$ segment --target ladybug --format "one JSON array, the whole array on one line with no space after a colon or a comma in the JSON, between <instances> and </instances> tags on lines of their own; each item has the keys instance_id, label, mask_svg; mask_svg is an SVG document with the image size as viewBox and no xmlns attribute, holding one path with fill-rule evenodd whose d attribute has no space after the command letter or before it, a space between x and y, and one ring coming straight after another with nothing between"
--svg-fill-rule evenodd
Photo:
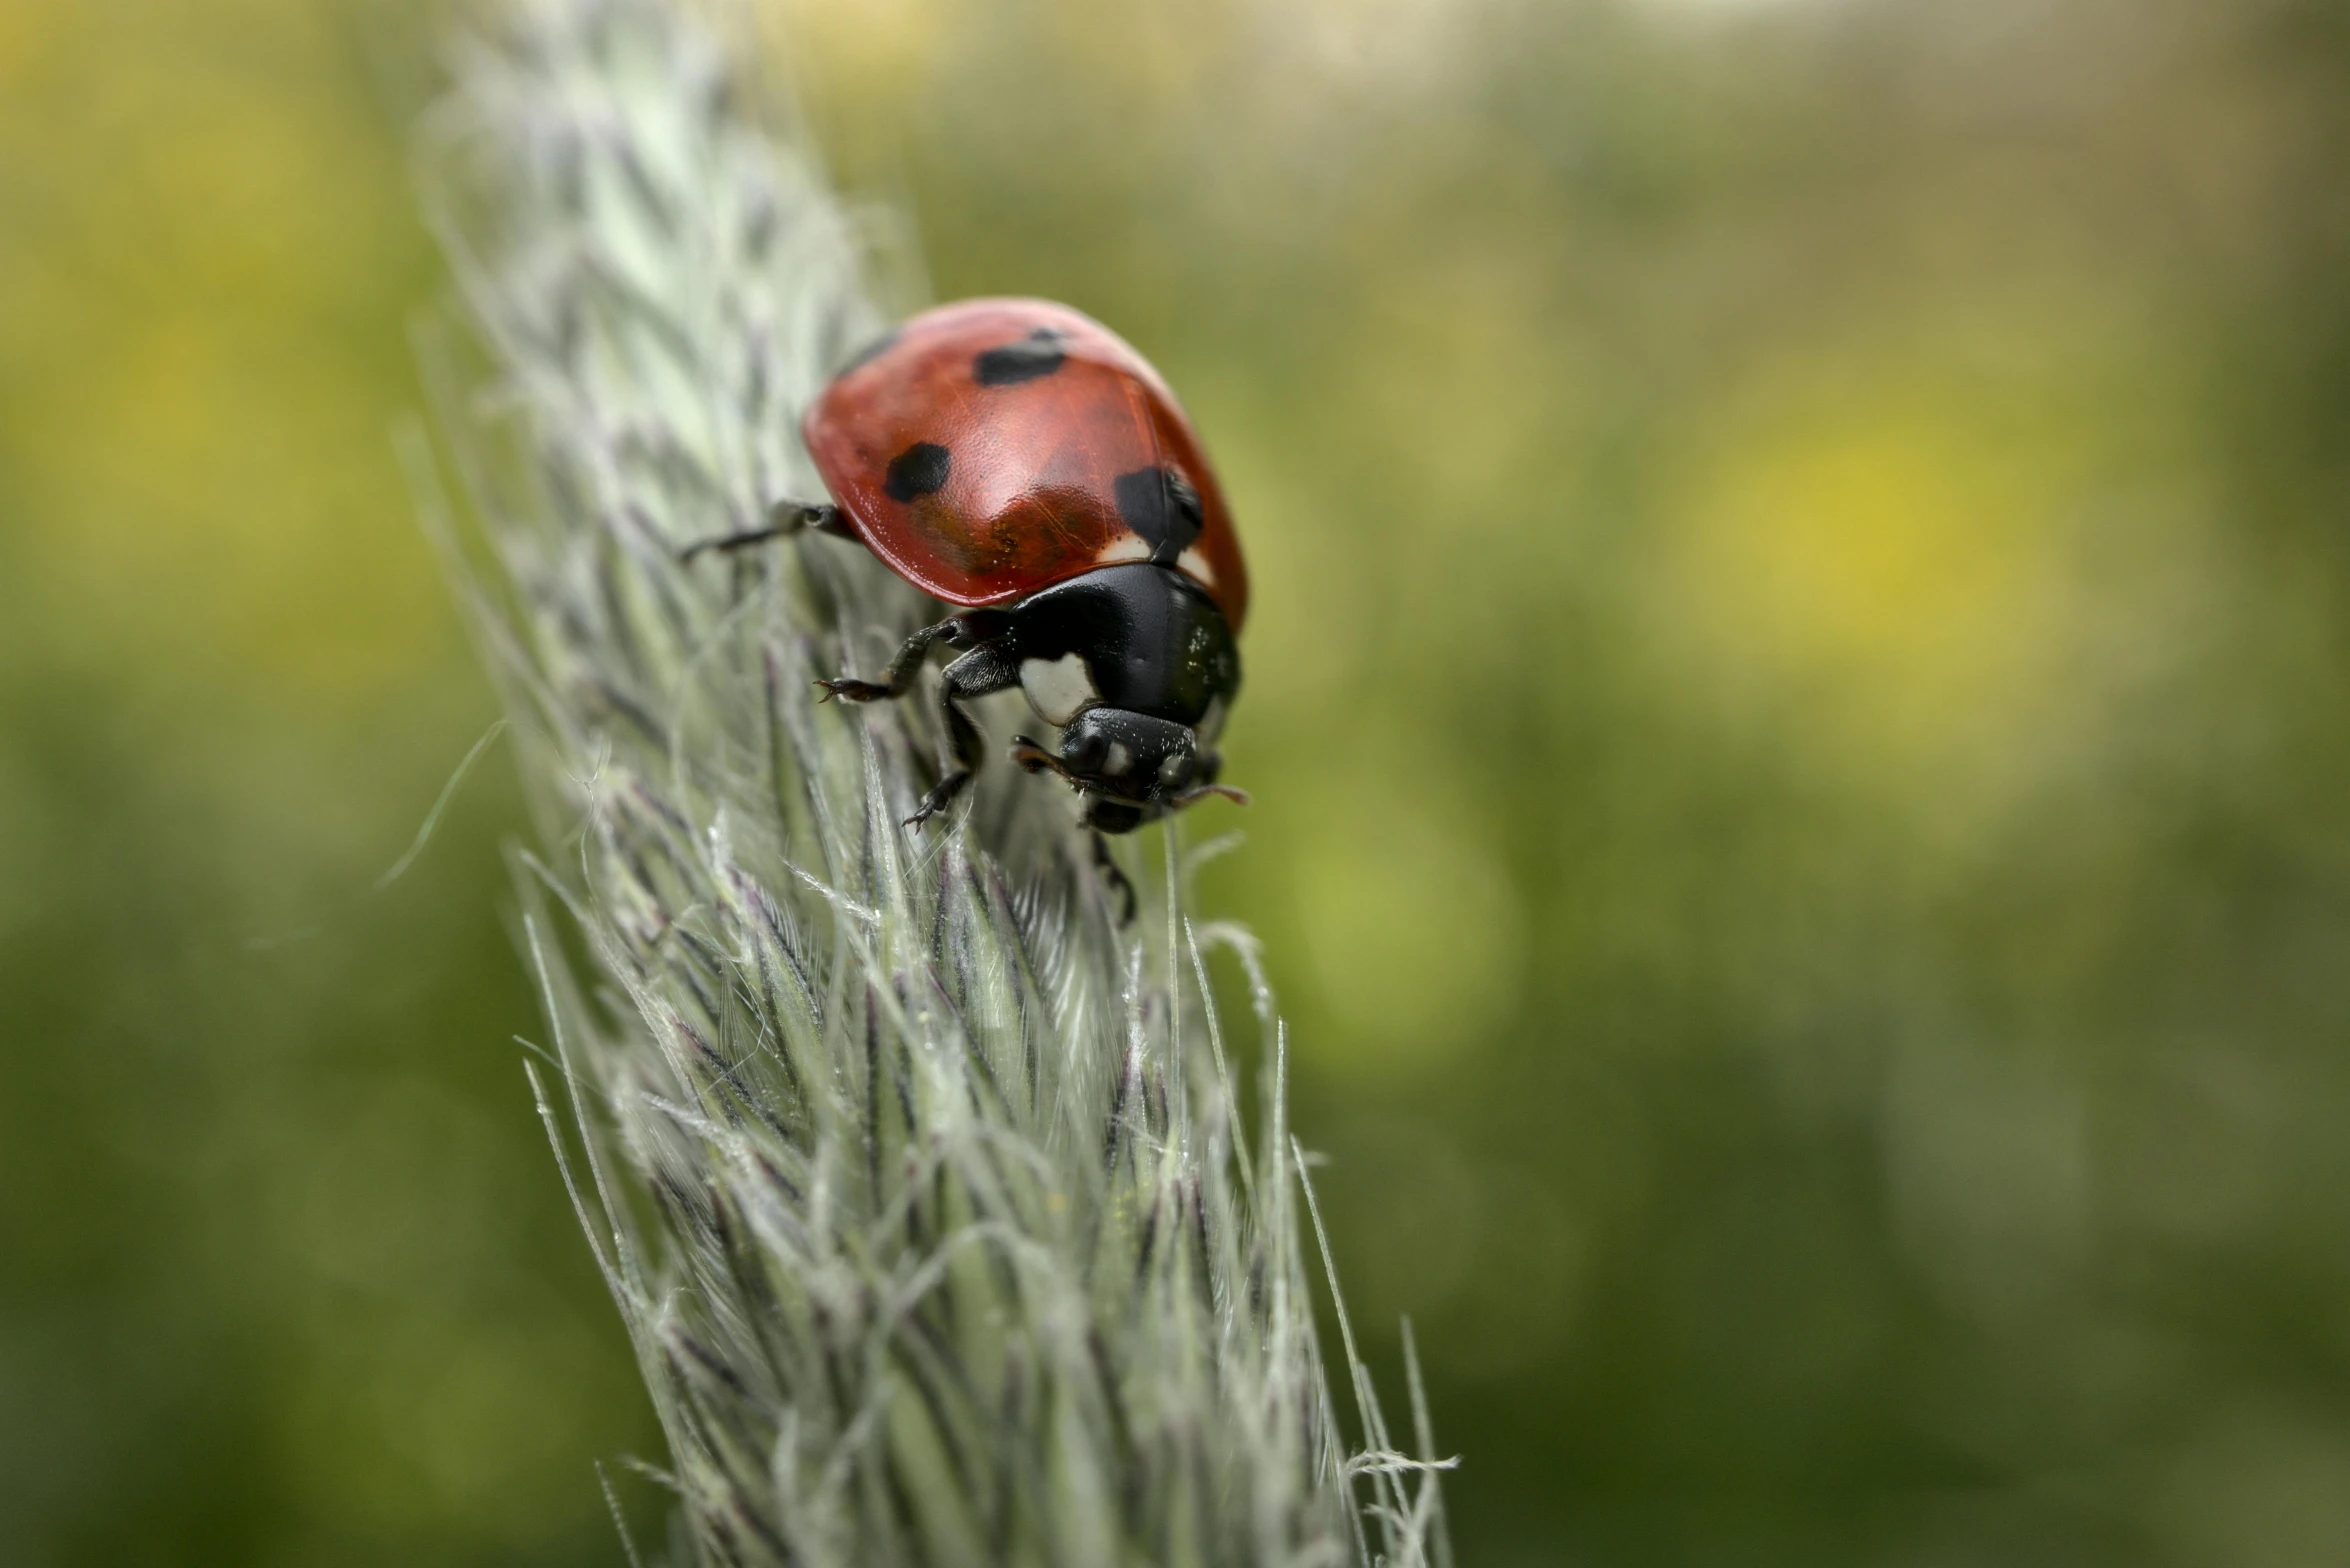
<instances>
[{"instance_id":1,"label":"ladybug","mask_svg":"<svg viewBox=\"0 0 2350 1568\"><path fill-rule=\"evenodd\" d=\"M973 299L919 313L852 360L821 392L801 422L806 446L833 501L773 505L766 526L702 542L686 552L737 548L811 528L858 540L906 581L960 611L913 634L879 680L823 680L827 696L863 703L906 695L934 645L960 653L943 669L943 712L954 761L907 822L914 827L947 808L982 766L984 740L962 703L1018 686L1039 718L1062 730L1058 752L1017 736L1010 755L1026 771L1055 773L1081 794L1083 824L1098 834L1123 834L1210 795L1246 800L1218 782L1216 739L1242 679L1236 637L1247 609L1248 583L1231 515L1196 434L1167 384L1135 348L1071 307L1033 299Z\"/></svg>"}]
</instances>

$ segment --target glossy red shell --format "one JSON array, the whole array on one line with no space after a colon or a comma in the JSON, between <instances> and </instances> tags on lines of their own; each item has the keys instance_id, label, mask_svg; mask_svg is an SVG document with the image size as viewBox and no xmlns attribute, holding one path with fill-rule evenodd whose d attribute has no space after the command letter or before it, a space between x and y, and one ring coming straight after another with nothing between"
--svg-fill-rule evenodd
<instances>
[{"instance_id":1,"label":"glossy red shell","mask_svg":"<svg viewBox=\"0 0 2350 1568\"><path fill-rule=\"evenodd\" d=\"M913 317L825 387L802 421L807 448L850 529L896 572L941 601L960 606L1001 605L1103 565L1152 558L1154 545L1131 521L1137 480L1153 468L1179 475L1198 499L1199 534L1169 563L1201 583L1237 632L1247 608L1247 575L1227 505L1195 432L1167 384L1135 349L1079 311L1040 299L979 299L938 307Z\"/></svg>"}]
</instances>

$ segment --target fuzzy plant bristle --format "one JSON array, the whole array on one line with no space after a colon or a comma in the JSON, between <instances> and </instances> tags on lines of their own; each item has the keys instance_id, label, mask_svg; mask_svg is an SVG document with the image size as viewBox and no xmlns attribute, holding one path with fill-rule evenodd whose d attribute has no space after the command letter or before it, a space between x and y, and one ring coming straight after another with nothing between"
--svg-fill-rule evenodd
<instances>
[{"instance_id":1,"label":"fuzzy plant bristle","mask_svg":"<svg viewBox=\"0 0 2350 1568\"><path fill-rule=\"evenodd\" d=\"M692 543L754 527L777 501L823 497L795 424L828 372L886 326L864 288L865 249L769 81L739 8L645 0L548 0L483 9L453 52L453 83L421 134L422 187L457 288L421 335L440 437L419 471L455 474L458 502L428 506L514 725L539 845L516 853L522 929L552 1031L531 1077L590 1242L627 1327L669 1449L652 1468L676 1496L668 1555L682 1563L871 1568L901 1564L1417 1564L1444 1560L1437 1471L1415 1371L1409 1444L1393 1442L1346 1334L1351 1440L1342 1433L1316 1333L1305 1233L1320 1228L1284 1112L1284 1039L1246 933L1189 916L1190 850L1177 824L1138 836L1125 869L1142 897L1127 921L1062 791L994 762L966 805L918 833L901 826L935 776L943 740L930 703L820 704L817 678L878 669L927 603L849 541L807 534L750 551L685 556ZM1222 963L1253 998L1261 1073L1247 1127L1209 976ZM982 708L999 753L1009 714Z\"/></svg>"}]
</instances>

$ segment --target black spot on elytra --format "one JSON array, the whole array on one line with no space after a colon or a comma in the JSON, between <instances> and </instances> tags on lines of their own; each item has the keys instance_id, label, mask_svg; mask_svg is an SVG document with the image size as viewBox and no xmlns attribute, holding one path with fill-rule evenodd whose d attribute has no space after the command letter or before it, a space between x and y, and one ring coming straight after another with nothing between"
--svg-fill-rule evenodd
<instances>
[{"instance_id":1,"label":"black spot on elytra","mask_svg":"<svg viewBox=\"0 0 2350 1568\"><path fill-rule=\"evenodd\" d=\"M900 335L899 329L892 329L866 345L855 354L836 372L836 376L848 374L868 364L886 352L898 342Z\"/></svg>"},{"instance_id":2,"label":"black spot on elytra","mask_svg":"<svg viewBox=\"0 0 2350 1568\"><path fill-rule=\"evenodd\" d=\"M1041 326L1032 330L1026 338L1012 344L984 351L976 356L973 363L974 376L979 385L990 387L1019 384L1051 375L1066 361L1065 337L1057 328Z\"/></svg>"},{"instance_id":3,"label":"black spot on elytra","mask_svg":"<svg viewBox=\"0 0 2350 1568\"><path fill-rule=\"evenodd\" d=\"M1198 493L1185 476L1172 468L1154 467L1119 475L1114 481L1114 498L1123 521L1152 547L1152 561L1169 566L1195 541L1203 526L1202 506Z\"/></svg>"},{"instance_id":4,"label":"black spot on elytra","mask_svg":"<svg viewBox=\"0 0 2350 1568\"><path fill-rule=\"evenodd\" d=\"M892 498L902 503L936 492L946 483L951 464L951 455L947 447L927 442L919 442L903 450L889 463L885 476L884 491Z\"/></svg>"}]
</instances>

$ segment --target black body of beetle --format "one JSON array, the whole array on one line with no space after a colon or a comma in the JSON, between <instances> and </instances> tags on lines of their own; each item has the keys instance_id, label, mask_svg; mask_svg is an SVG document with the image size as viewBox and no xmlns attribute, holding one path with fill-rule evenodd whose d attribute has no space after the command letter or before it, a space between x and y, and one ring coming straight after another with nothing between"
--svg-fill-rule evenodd
<instances>
[{"instance_id":1,"label":"black body of beetle","mask_svg":"<svg viewBox=\"0 0 2350 1568\"><path fill-rule=\"evenodd\" d=\"M1122 834L1211 793L1239 797L1215 782L1220 760L1213 746L1242 678L1236 642L1221 611L1193 581L1168 567L1140 562L1100 568L1036 592L1010 607L967 610L918 632L903 645L882 682L835 679L822 683L829 694L856 702L903 696L934 644L961 651L942 673L942 705L955 762L908 821L917 824L942 811L969 782L983 758L983 739L962 702L1019 686L1040 718L1063 728L1058 754L1022 736L1013 745L1013 759L1031 772L1053 772L1081 792L1084 824L1100 833Z\"/></svg>"}]
</instances>

